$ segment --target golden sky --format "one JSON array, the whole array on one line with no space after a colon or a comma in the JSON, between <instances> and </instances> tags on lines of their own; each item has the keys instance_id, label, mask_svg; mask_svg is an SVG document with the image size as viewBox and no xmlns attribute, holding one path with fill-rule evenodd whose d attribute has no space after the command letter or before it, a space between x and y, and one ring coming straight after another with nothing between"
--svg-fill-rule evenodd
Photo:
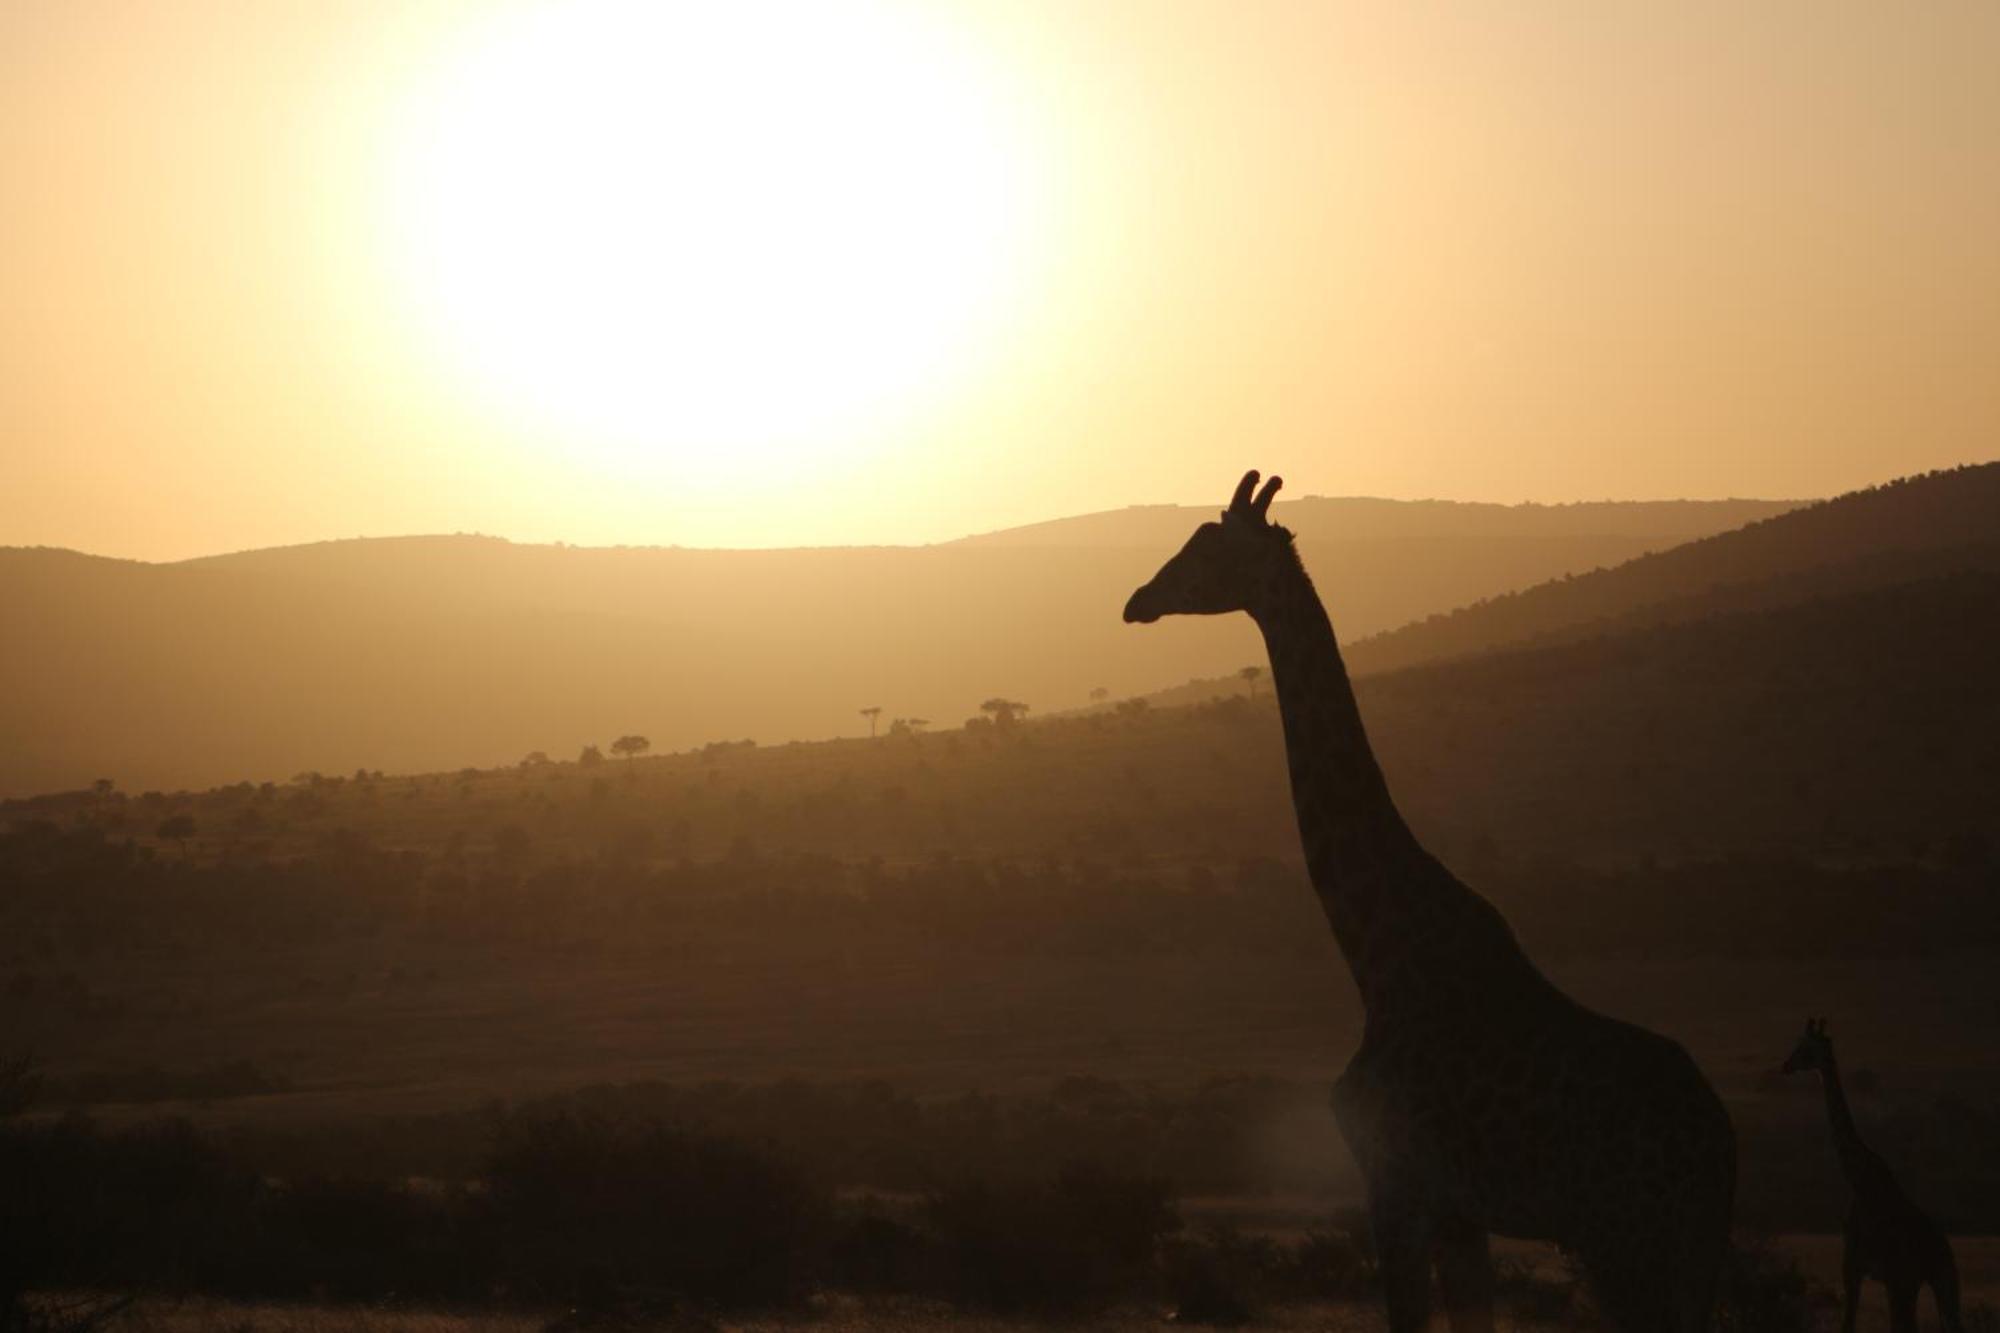
<instances>
[{"instance_id":1,"label":"golden sky","mask_svg":"<svg viewBox=\"0 0 2000 1333\"><path fill-rule=\"evenodd\" d=\"M1180 0L758 0L681 8L632 0L461 3L0 0L0 540L155 559L341 536L477 530L528 540L742 546L925 541L1129 502L1217 501L1245 466L1284 471L1295 492L1497 500L1817 494L2000 452L2000 5L1807 2L1342 4Z\"/></svg>"}]
</instances>

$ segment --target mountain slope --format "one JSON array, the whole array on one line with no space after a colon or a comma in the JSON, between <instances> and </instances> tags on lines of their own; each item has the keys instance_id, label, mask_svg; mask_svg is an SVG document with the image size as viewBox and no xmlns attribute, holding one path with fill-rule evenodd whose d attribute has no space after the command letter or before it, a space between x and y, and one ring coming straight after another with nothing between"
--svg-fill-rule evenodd
<instances>
[{"instance_id":1,"label":"mountain slope","mask_svg":"<svg viewBox=\"0 0 2000 1333\"><path fill-rule=\"evenodd\" d=\"M1357 688L1386 767L1413 819L1502 847L1522 842L1575 855L1612 856L1640 848L1678 857L1909 842L1932 846L1967 833L2000 847L2000 814L1991 800L2000 772L2000 572L1967 571L1807 601L1777 610L1737 612L1546 647L1491 654L1370 677Z\"/></svg>"},{"instance_id":2,"label":"mountain slope","mask_svg":"<svg viewBox=\"0 0 2000 1333\"><path fill-rule=\"evenodd\" d=\"M1779 606L1808 597L1850 591L1967 568L2000 569L2000 462L1905 479L1785 513L1607 569L1523 589L1363 640L1348 649L1349 666L1360 675L1508 646L1597 634L1616 627L1690 619L1721 610Z\"/></svg>"}]
</instances>

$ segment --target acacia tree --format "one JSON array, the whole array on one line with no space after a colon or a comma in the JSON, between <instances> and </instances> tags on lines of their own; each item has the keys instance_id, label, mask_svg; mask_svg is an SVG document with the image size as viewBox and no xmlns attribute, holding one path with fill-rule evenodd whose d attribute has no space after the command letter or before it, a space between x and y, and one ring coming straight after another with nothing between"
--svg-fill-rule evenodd
<instances>
[{"instance_id":1,"label":"acacia tree","mask_svg":"<svg viewBox=\"0 0 2000 1333\"><path fill-rule=\"evenodd\" d=\"M879 717L883 710L880 706L871 706L859 710L860 715L868 719L871 739L875 738L877 731L877 725Z\"/></svg>"},{"instance_id":2,"label":"acacia tree","mask_svg":"<svg viewBox=\"0 0 2000 1333\"><path fill-rule=\"evenodd\" d=\"M1012 726L1019 718L1029 710L1029 705L1018 701L996 696L983 702L980 706L982 712L990 715L997 726L1004 728Z\"/></svg>"},{"instance_id":3,"label":"acacia tree","mask_svg":"<svg viewBox=\"0 0 2000 1333\"><path fill-rule=\"evenodd\" d=\"M1257 694L1257 683L1264 673L1264 668L1257 665L1246 665L1237 672L1238 677L1245 681L1249 688L1250 697L1254 699Z\"/></svg>"},{"instance_id":4,"label":"acacia tree","mask_svg":"<svg viewBox=\"0 0 2000 1333\"><path fill-rule=\"evenodd\" d=\"M650 749L650 740L642 735L630 734L617 738L611 745L612 752L621 755L628 760Z\"/></svg>"}]
</instances>

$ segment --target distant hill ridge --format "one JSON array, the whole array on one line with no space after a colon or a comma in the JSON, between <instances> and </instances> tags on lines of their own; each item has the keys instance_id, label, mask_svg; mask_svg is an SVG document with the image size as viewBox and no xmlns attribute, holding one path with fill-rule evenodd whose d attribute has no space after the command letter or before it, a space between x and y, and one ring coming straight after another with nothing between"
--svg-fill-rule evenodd
<instances>
[{"instance_id":1,"label":"distant hill ridge","mask_svg":"<svg viewBox=\"0 0 2000 1333\"><path fill-rule=\"evenodd\" d=\"M1344 644L1343 653L1352 675L1373 676L1480 656L1618 636L1739 613L1772 611L1820 600L1917 584L1961 572L2000 572L2000 464L1980 464L1900 479L1803 507L1609 568L1555 579ZM1249 689L1234 673L1189 681L1148 696L1158 706L1179 706ZM1306 556L1339 630L1345 608L1309 551Z\"/></svg>"},{"instance_id":2,"label":"distant hill ridge","mask_svg":"<svg viewBox=\"0 0 2000 1333\"><path fill-rule=\"evenodd\" d=\"M1803 501L1738 499L1499 504L1459 501L1307 496L1280 500L1272 508L1273 519L1291 528L1302 541L1321 542L1487 537L1585 537L1638 538L1674 544L1797 509ZM973 547L1070 546L1157 546L1163 542L1179 543L1198 524L1216 517L1218 506L1162 504L1136 506L1057 519L959 539L950 545Z\"/></svg>"},{"instance_id":3,"label":"distant hill ridge","mask_svg":"<svg viewBox=\"0 0 2000 1333\"><path fill-rule=\"evenodd\" d=\"M533 749L573 756L582 744L636 731L664 750L750 736L765 741L865 733L860 708L954 727L996 694L1030 703L1038 714L1084 703L1096 687L1122 697L1233 668L1255 652L1255 630L1238 617L1180 621L1140 634L1119 619L1124 600L1212 509L1189 507L1092 515L1020 538L913 547L736 550L530 546L482 536L353 539L154 565L41 550L0 550L0 777L0 796L76 787L107 776L134 790L358 769L417 771L506 763ZM1280 504L1348 635L1363 635L1559 575L1611 564L1784 507L1781 501L1506 507L1365 500L1300 500Z\"/></svg>"},{"instance_id":4,"label":"distant hill ridge","mask_svg":"<svg viewBox=\"0 0 2000 1333\"><path fill-rule=\"evenodd\" d=\"M1720 610L1775 606L1810 597L1969 568L2000 568L2000 463L1987 463L1904 478L1779 514L1603 570L1543 583L1359 641L1346 650L1352 671L1371 673L1518 644L1606 632L1619 627L1697 618Z\"/></svg>"}]
</instances>

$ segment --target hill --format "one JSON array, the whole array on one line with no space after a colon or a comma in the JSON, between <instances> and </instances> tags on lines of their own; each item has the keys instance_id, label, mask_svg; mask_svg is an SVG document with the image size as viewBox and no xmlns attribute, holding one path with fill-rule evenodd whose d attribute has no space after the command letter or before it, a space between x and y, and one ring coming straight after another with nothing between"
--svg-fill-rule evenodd
<instances>
[{"instance_id":1,"label":"hill","mask_svg":"<svg viewBox=\"0 0 2000 1333\"><path fill-rule=\"evenodd\" d=\"M1151 509L1099 515L939 547L756 551L528 546L469 536L343 541L155 565L42 550L0 549L0 707L0 795L80 786L107 775L134 789L288 777L301 770L426 769L504 763L537 748L560 756L631 731L666 749L724 738L825 736L862 730L861 707L955 724L1000 693L1046 710L1080 704L1096 686L1124 695L1231 668L1257 653L1254 631L1239 620L1178 623L1141 636L1120 623L1116 608L1209 511ZM1551 577L1619 560L1785 507L1773 502L1508 507L1309 499L1284 505L1349 634L1368 633Z\"/></svg>"},{"instance_id":2,"label":"hill","mask_svg":"<svg viewBox=\"0 0 2000 1333\"><path fill-rule=\"evenodd\" d=\"M1354 671L1370 673L1508 646L1575 638L1643 625L1690 621L1721 611L1782 606L1812 597L1862 590L1963 569L2000 570L2000 462L1906 478L1779 514L1609 568L1550 580L1383 633L1361 632L1346 654Z\"/></svg>"}]
</instances>

